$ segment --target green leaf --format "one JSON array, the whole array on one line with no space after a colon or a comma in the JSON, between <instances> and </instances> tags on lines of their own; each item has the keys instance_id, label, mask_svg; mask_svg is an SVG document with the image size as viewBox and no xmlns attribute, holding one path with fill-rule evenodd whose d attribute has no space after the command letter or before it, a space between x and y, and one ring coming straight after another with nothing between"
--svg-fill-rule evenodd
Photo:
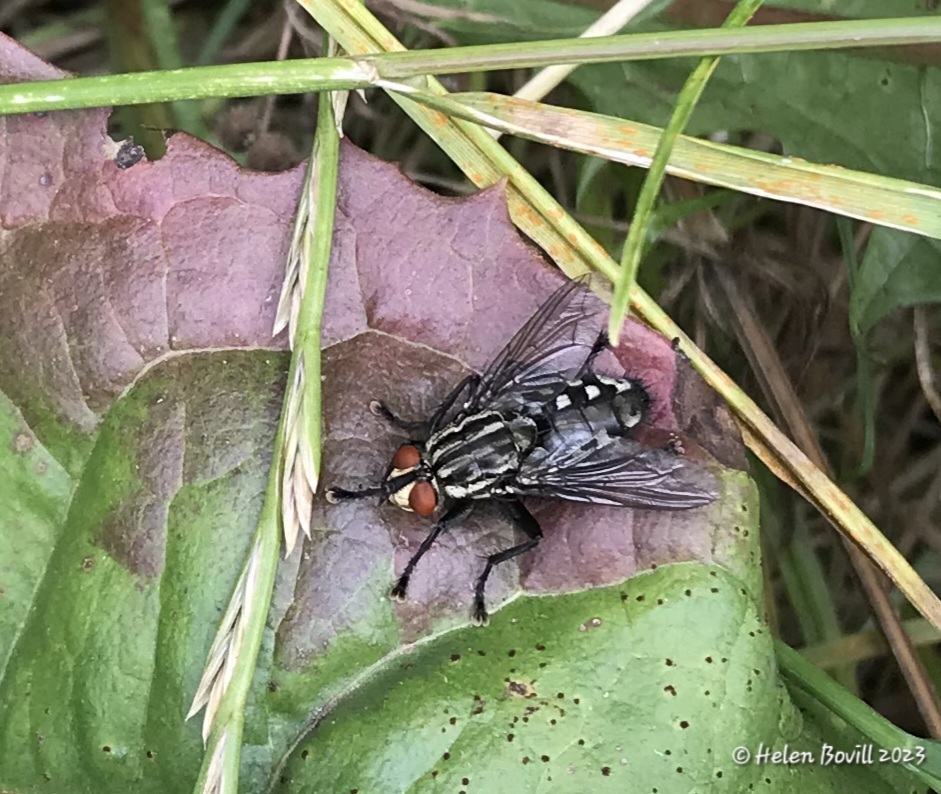
<instances>
[{"instance_id":1,"label":"green leaf","mask_svg":"<svg viewBox=\"0 0 941 794\"><path fill-rule=\"evenodd\" d=\"M937 241L884 228L876 228L871 235L858 271L850 303L850 322L857 336L863 336L882 318L900 308L914 305L941 301L941 245Z\"/></svg>"},{"instance_id":2,"label":"green leaf","mask_svg":"<svg viewBox=\"0 0 941 794\"><path fill-rule=\"evenodd\" d=\"M186 791L200 766L201 748L198 723L182 721L200 673L199 667L242 561L261 502L286 360L282 354L231 351L172 359L150 371L111 411L100 432L36 594L17 603L30 608L0 687L0 774L5 786L30 791L38 780L50 780L52 791ZM3 535L17 527L2 522ZM34 554L46 546L37 539Z\"/></svg>"},{"instance_id":3,"label":"green leaf","mask_svg":"<svg viewBox=\"0 0 941 794\"><path fill-rule=\"evenodd\" d=\"M20 628L26 618L33 595L48 561L49 550L59 534L71 494L72 482L70 476L38 440L13 404L0 392L0 443L5 448L0 456L0 480L3 495L0 499L4 516L0 524L0 604L0 680Z\"/></svg>"},{"instance_id":4,"label":"green leaf","mask_svg":"<svg viewBox=\"0 0 941 794\"><path fill-rule=\"evenodd\" d=\"M771 637L753 595L725 568L679 563L637 576L622 585L563 597L523 598L499 613L486 633L465 628L399 655L345 699L298 744L280 772L278 791L424 791L630 792L749 791L877 792L915 790L914 776L893 766L823 766L816 764L735 763L733 754L746 747L754 757L763 752L821 753L824 724L799 712L778 678Z\"/></svg>"}]
</instances>

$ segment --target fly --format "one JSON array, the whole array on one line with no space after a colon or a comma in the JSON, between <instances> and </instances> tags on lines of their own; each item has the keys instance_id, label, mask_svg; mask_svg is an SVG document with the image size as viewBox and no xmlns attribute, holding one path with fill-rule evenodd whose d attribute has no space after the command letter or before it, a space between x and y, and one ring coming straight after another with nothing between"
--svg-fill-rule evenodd
<instances>
[{"instance_id":1,"label":"fly","mask_svg":"<svg viewBox=\"0 0 941 794\"><path fill-rule=\"evenodd\" d=\"M412 436L398 449L381 483L356 491L332 487L325 496L332 503L378 495L405 510L436 519L426 538L406 565L391 592L393 599L404 599L415 566L440 535L466 517L479 500L497 500L509 518L527 536L523 542L488 556L474 587L473 620L480 626L489 620L485 604L486 583L494 567L536 547L544 535L538 523L520 499L524 497L543 497L598 504L673 510L695 508L716 500L714 477L685 459L678 438L659 448L641 443L637 434L649 413L650 397L641 382L625 377L610 377L594 372L594 361L609 345L603 330L604 305L592 295L584 280L566 283L529 319L481 374L471 374L458 383L428 420L404 421L378 400L369 409Z\"/></svg>"}]
</instances>

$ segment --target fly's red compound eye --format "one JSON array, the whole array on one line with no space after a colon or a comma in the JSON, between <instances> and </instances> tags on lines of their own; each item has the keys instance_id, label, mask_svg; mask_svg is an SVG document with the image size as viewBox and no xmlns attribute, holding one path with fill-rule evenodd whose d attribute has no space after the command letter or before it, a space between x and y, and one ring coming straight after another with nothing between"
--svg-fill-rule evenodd
<instances>
[{"instance_id":1,"label":"fly's red compound eye","mask_svg":"<svg viewBox=\"0 0 941 794\"><path fill-rule=\"evenodd\" d=\"M426 482L416 482L410 491L408 500L410 508L418 515L424 517L428 517L434 512L437 502L437 495L433 486Z\"/></svg>"},{"instance_id":2,"label":"fly's red compound eye","mask_svg":"<svg viewBox=\"0 0 941 794\"><path fill-rule=\"evenodd\" d=\"M394 457L392 463L394 469L402 470L406 470L416 467L421 461L421 456L419 451L414 445L404 445L399 448Z\"/></svg>"}]
</instances>

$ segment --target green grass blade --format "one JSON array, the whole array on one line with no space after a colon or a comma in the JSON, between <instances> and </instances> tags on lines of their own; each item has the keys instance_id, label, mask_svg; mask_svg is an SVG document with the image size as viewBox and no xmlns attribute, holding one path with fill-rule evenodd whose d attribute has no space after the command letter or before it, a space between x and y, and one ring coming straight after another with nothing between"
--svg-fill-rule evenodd
<instances>
[{"instance_id":1,"label":"green grass blade","mask_svg":"<svg viewBox=\"0 0 941 794\"><path fill-rule=\"evenodd\" d=\"M629 312L630 296L636 282L637 273L645 246L650 219L666 173L666 168L676 140L686 125L708 81L718 65L719 56L710 56L700 61L678 94L674 111L660 137L640 193L622 254L621 271L614 285L614 292L609 319L608 335L613 344L617 344L620 331ZM761 5L763 0L739 0L725 23L726 28L744 27Z\"/></svg>"},{"instance_id":2,"label":"green grass blade","mask_svg":"<svg viewBox=\"0 0 941 794\"><path fill-rule=\"evenodd\" d=\"M345 58L324 58L258 63L200 67L163 71L155 71L0 85L0 115L18 113L109 106L135 105L186 99L258 96L279 93L287 94L369 87L375 80L375 71L369 64Z\"/></svg>"},{"instance_id":3,"label":"green grass blade","mask_svg":"<svg viewBox=\"0 0 941 794\"><path fill-rule=\"evenodd\" d=\"M194 67L185 69L0 85L0 115L4 114L219 97L241 97L364 88L374 85L379 75L390 81L428 74L446 74L548 66L563 63L594 63L732 54L843 49L926 43L941 41L941 18L854 20L757 27L737 30L720 29L631 34L598 38L576 38L524 43L484 45L402 53L400 45L383 47L362 28L346 27L350 36L363 36L358 62L345 59L305 59L277 62ZM314 0L299 0L313 14ZM349 24L337 18L337 25Z\"/></svg>"},{"instance_id":4,"label":"green grass blade","mask_svg":"<svg viewBox=\"0 0 941 794\"><path fill-rule=\"evenodd\" d=\"M574 38L532 42L519 42L381 54L370 59L386 79L402 79L423 74L446 74L518 68L538 68L560 63L596 63L649 60L678 57L701 57L735 54L845 49L933 42L941 40L941 18L912 18L851 20L759 26L738 29L722 28L623 34L600 38ZM313 2L304 2L305 7L312 8Z\"/></svg>"},{"instance_id":5,"label":"green grass blade","mask_svg":"<svg viewBox=\"0 0 941 794\"><path fill-rule=\"evenodd\" d=\"M292 434L300 434L300 459L309 454L315 479L320 457L321 386L320 371L320 331L332 238L339 150L339 137L331 102L325 97L319 107L315 147L310 166L312 177L307 181L313 194L311 202L300 201L310 208L310 222L301 237L306 259L301 308L281 418L277 433L264 504L252 546L227 614L235 617L231 623L222 625L212 648L227 648L224 666L232 669L228 684L222 683L221 701L214 720L211 715L205 755L194 792L237 792L245 712L268 615L281 543L282 476L286 466L299 463L283 460ZM201 692L214 677L206 673L199 687ZM289 415L301 416L301 420L290 427ZM303 369L304 377L297 379L298 370ZM300 393L292 387L302 382Z\"/></svg>"},{"instance_id":6,"label":"green grass blade","mask_svg":"<svg viewBox=\"0 0 941 794\"><path fill-rule=\"evenodd\" d=\"M898 728L838 684L825 673L816 668L796 651L781 642L777 642L775 648L780 670L793 694L800 695L824 707L857 730L874 743L889 752L896 751L899 757L893 761L913 772L927 784L937 789L941 783L941 744L931 739L924 739L910 735Z\"/></svg>"}]
</instances>

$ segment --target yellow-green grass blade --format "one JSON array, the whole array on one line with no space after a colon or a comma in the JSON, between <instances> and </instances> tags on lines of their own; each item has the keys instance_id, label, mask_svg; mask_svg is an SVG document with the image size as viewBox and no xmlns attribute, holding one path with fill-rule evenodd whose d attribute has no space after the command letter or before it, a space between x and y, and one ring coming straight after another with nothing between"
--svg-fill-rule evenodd
<instances>
[{"instance_id":1,"label":"yellow-green grass blade","mask_svg":"<svg viewBox=\"0 0 941 794\"><path fill-rule=\"evenodd\" d=\"M666 173L695 181L763 197L804 205L941 240L941 189L930 185L718 143L682 135L676 140ZM630 165L648 167L662 131L657 127L629 120L490 93L456 93L445 97L428 93L420 94L405 86L411 97L460 118L528 139Z\"/></svg>"}]
</instances>

